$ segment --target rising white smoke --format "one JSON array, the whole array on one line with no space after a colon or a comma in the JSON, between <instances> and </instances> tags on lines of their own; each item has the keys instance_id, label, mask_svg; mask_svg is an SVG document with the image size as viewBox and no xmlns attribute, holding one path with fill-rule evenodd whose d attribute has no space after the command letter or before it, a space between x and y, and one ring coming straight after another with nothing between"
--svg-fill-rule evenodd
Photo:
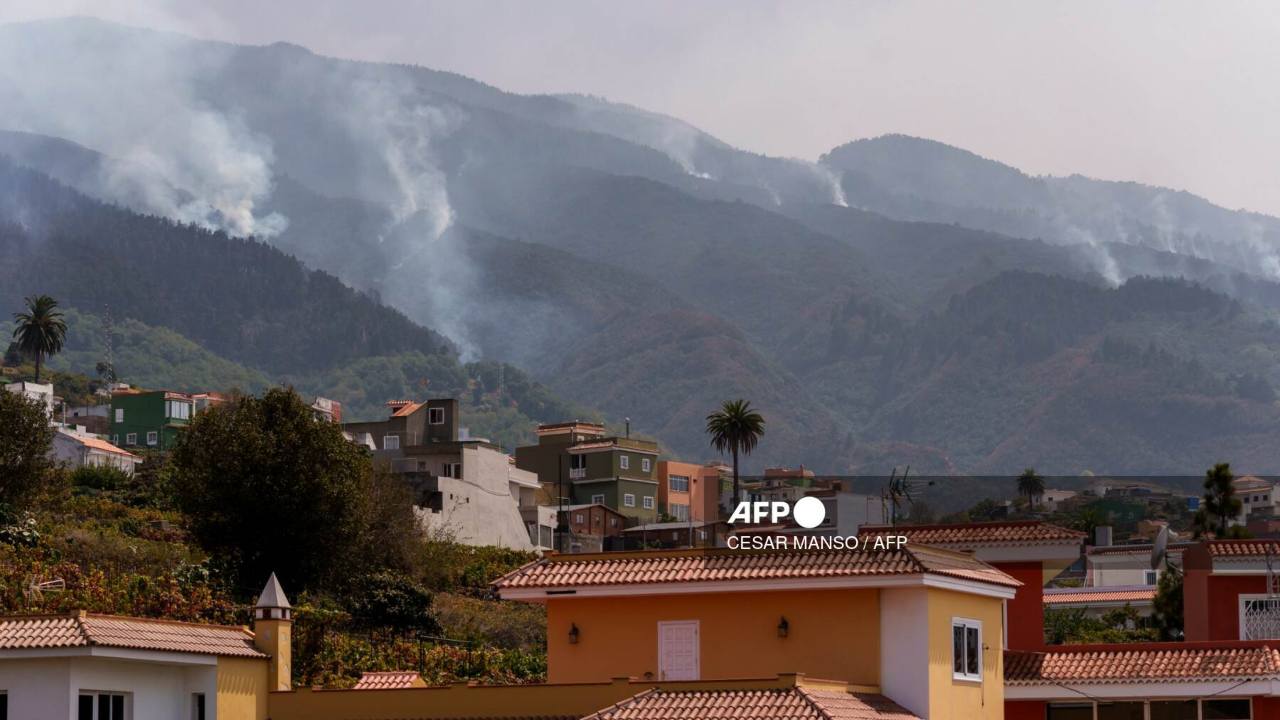
<instances>
[{"instance_id":1,"label":"rising white smoke","mask_svg":"<svg viewBox=\"0 0 1280 720\"><path fill-rule=\"evenodd\" d=\"M271 192L273 155L269 140L250 131L238 117L200 100L194 82L197 72L208 74L227 58L223 52L192 52L192 43L181 37L164 35L161 42L131 42L142 31L116 27L107 32L104 22L82 19L0 26L0 128L67 138L109 157L96 174L97 187L83 188L103 198L178 220L239 235L273 236L285 228L286 218L261 212L260 205Z\"/></svg>"}]
</instances>

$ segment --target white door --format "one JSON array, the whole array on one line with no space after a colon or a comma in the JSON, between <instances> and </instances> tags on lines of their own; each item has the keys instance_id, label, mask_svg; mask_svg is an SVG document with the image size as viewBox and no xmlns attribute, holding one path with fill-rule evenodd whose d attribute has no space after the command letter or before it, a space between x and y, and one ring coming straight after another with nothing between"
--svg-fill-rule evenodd
<instances>
[{"instance_id":1,"label":"white door","mask_svg":"<svg viewBox=\"0 0 1280 720\"><path fill-rule=\"evenodd\" d=\"M699 621L694 621L658 622L659 679L666 681L686 681L699 679Z\"/></svg>"}]
</instances>

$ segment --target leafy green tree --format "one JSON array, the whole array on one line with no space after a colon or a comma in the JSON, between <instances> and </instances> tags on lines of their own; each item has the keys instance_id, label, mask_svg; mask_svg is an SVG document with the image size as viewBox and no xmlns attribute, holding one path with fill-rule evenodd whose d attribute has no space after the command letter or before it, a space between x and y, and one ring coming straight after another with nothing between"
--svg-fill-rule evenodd
<instances>
[{"instance_id":1,"label":"leafy green tree","mask_svg":"<svg viewBox=\"0 0 1280 720\"><path fill-rule=\"evenodd\" d=\"M48 295L29 296L25 300L27 311L13 314L16 325L13 335L17 342L19 351L35 360L35 382L40 383L43 358L59 353L64 345L67 327L61 312L57 310L58 302Z\"/></svg>"},{"instance_id":2,"label":"leafy green tree","mask_svg":"<svg viewBox=\"0 0 1280 720\"><path fill-rule=\"evenodd\" d=\"M0 502L11 508L23 508L39 493L53 469L50 453L54 431L51 427L43 405L21 394L0 390Z\"/></svg>"},{"instance_id":3,"label":"leafy green tree","mask_svg":"<svg viewBox=\"0 0 1280 720\"><path fill-rule=\"evenodd\" d=\"M733 506L737 506L740 501L741 491L739 469L739 453L750 455L755 448L764 432L765 421L762 415L751 408L749 402L742 399L725 401L720 409L707 416L706 432L710 438L710 445L721 453L731 452L733 467Z\"/></svg>"},{"instance_id":4,"label":"leafy green tree","mask_svg":"<svg viewBox=\"0 0 1280 720\"><path fill-rule=\"evenodd\" d=\"M1194 525L1195 536L1200 537L1207 533L1211 533L1218 537L1223 538L1231 536L1231 522L1241 513L1242 501L1236 496L1233 483L1234 477L1230 469L1229 463L1218 463L1206 472L1202 506L1195 516Z\"/></svg>"},{"instance_id":5,"label":"leafy green tree","mask_svg":"<svg viewBox=\"0 0 1280 720\"><path fill-rule=\"evenodd\" d=\"M1017 485L1018 493L1027 498L1029 508L1034 509L1038 501L1038 498L1042 496L1045 490L1045 483L1043 477L1037 474L1034 468L1027 467L1017 479Z\"/></svg>"},{"instance_id":6,"label":"leafy green tree","mask_svg":"<svg viewBox=\"0 0 1280 720\"><path fill-rule=\"evenodd\" d=\"M241 591L254 590L273 570L293 592L322 587L335 588L354 575L353 566L368 572L373 549L366 544L372 534L370 513L375 481L370 459L363 449L345 439L339 425L317 421L305 402L291 389L272 389L260 397L242 396L198 414L180 437L172 455L170 477L177 505L188 516L193 534L207 551L227 561ZM403 512L413 512L407 503Z\"/></svg>"},{"instance_id":7,"label":"leafy green tree","mask_svg":"<svg viewBox=\"0 0 1280 720\"><path fill-rule=\"evenodd\" d=\"M389 572L384 570L362 576L351 589L348 607L355 624L367 628L388 628L400 633L411 631L438 634L441 630L432 612L432 594L420 584L400 573Z\"/></svg>"},{"instance_id":8,"label":"leafy green tree","mask_svg":"<svg viewBox=\"0 0 1280 720\"><path fill-rule=\"evenodd\" d=\"M1183 592L1183 574L1180 568L1170 563L1160 577L1153 603L1154 611L1151 620L1158 632L1160 640L1169 641L1182 639L1184 631Z\"/></svg>"}]
</instances>

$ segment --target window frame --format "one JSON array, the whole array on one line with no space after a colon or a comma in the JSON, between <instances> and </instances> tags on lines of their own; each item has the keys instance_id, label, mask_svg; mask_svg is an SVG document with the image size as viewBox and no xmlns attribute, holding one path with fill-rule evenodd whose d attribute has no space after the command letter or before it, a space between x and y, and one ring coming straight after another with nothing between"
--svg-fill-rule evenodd
<instances>
[{"instance_id":1,"label":"window frame","mask_svg":"<svg viewBox=\"0 0 1280 720\"><path fill-rule=\"evenodd\" d=\"M604 505L606 496L603 494L593 494L591 497L591 504L595 504Z\"/></svg>"},{"instance_id":2,"label":"window frame","mask_svg":"<svg viewBox=\"0 0 1280 720\"><path fill-rule=\"evenodd\" d=\"M133 433L126 433L126 446L137 446L137 433L135 432Z\"/></svg>"},{"instance_id":3,"label":"window frame","mask_svg":"<svg viewBox=\"0 0 1280 720\"><path fill-rule=\"evenodd\" d=\"M690 482L690 476L676 475L668 475L668 485L669 491L686 493L689 492ZM682 481L681 483L684 487L678 487L677 481Z\"/></svg>"},{"instance_id":4,"label":"window frame","mask_svg":"<svg viewBox=\"0 0 1280 720\"><path fill-rule=\"evenodd\" d=\"M983 622L974 618L953 617L951 621L952 655L951 664L953 681L983 683ZM968 634L970 630L976 630L977 638L976 646L977 650L977 673L971 673L967 670L970 665ZM957 628L963 628L963 646L964 653L961 659L961 672L955 669L956 656L955 651L955 632Z\"/></svg>"},{"instance_id":5,"label":"window frame","mask_svg":"<svg viewBox=\"0 0 1280 720\"><path fill-rule=\"evenodd\" d=\"M623 503L624 507L629 507L633 508L636 507L635 496L633 493L624 493L623 498Z\"/></svg>"},{"instance_id":6,"label":"window frame","mask_svg":"<svg viewBox=\"0 0 1280 720\"><path fill-rule=\"evenodd\" d=\"M114 423L123 423L125 416L125 408L114 408Z\"/></svg>"},{"instance_id":7,"label":"window frame","mask_svg":"<svg viewBox=\"0 0 1280 720\"><path fill-rule=\"evenodd\" d=\"M428 425L441 425L445 424L445 410L441 407L430 407L428 410Z\"/></svg>"},{"instance_id":8,"label":"window frame","mask_svg":"<svg viewBox=\"0 0 1280 720\"><path fill-rule=\"evenodd\" d=\"M652 464L651 459L646 457L647 458L642 458L641 467L642 472L650 472L652 468Z\"/></svg>"},{"instance_id":9,"label":"window frame","mask_svg":"<svg viewBox=\"0 0 1280 720\"><path fill-rule=\"evenodd\" d=\"M629 462L630 456L626 454L621 454L619 457L619 468L623 470L629 470L630 468Z\"/></svg>"},{"instance_id":10,"label":"window frame","mask_svg":"<svg viewBox=\"0 0 1280 720\"><path fill-rule=\"evenodd\" d=\"M396 434L387 434L383 436L383 450L400 450L400 436Z\"/></svg>"},{"instance_id":11,"label":"window frame","mask_svg":"<svg viewBox=\"0 0 1280 720\"><path fill-rule=\"evenodd\" d=\"M656 509L656 501L654 497L646 495L642 497L642 505L643 509L648 510L652 510Z\"/></svg>"},{"instance_id":12,"label":"window frame","mask_svg":"<svg viewBox=\"0 0 1280 720\"><path fill-rule=\"evenodd\" d=\"M159 443L159 431L148 431L146 435L146 444L149 446L157 446Z\"/></svg>"}]
</instances>

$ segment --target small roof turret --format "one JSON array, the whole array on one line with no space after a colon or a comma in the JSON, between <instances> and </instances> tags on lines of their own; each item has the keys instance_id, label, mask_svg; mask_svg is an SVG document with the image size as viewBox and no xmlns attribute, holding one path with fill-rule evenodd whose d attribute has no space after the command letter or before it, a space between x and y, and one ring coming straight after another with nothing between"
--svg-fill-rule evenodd
<instances>
[{"instance_id":1,"label":"small roof turret","mask_svg":"<svg viewBox=\"0 0 1280 720\"><path fill-rule=\"evenodd\" d=\"M270 576L266 585L260 595L254 609L254 617L258 619L291 619L291 606L274 572Z\"/></svg>"}]
</instances>

